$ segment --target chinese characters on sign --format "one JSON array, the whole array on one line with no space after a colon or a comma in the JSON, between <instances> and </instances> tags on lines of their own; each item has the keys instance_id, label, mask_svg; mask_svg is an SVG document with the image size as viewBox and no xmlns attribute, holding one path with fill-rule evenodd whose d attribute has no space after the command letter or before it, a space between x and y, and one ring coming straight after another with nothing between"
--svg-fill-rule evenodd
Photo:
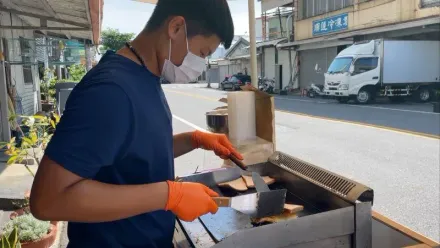
<instances>
[{"instance_id":1,"label":"chinese characters on sign","mask_svg":"<svg viewBox=\"0 0 440 248\"><path fill-rule=\"evenodd\" d=\"M313 21L313 35L319 35L344 30L348 28L348 15L349 14L346 13L342 14L326 18Z\"/></svg>"}]
</instances>

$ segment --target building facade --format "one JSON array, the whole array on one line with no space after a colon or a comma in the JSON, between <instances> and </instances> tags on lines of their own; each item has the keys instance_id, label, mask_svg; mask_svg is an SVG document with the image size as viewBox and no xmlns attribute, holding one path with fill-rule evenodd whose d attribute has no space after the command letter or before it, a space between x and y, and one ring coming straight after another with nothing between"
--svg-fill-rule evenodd
<instances>
[{"instance_id":1,"label":"building facade","mask_svg":"<svg viewBox=\"0 0 440 248\"><path fill-rule=\"evenodd\" d=\"M224 80L225 78L238 73L246 73L250 74L250 62L249 43L250 42L240 36L229 49L225 52L223 56L209 59L208 69L206 74L208 82L213 83L218 83ZM258 74L260 74L261 62L261 57L257 53Z\"/></svg>"},{"instance_id":2,"label":"building facade","mask_svg":"<svg viewBox=\"0 0 440 248\"><path fill-rule=\"evenodd\" d=\"M277 44L282 44L290 40L293 40L293 0L262 0L261 3L262 14L256 21L257 25L256 30L257 36L257 51L260 55L258 62L258 75L266 78L275 80L275 89L278 90L283 89L292 83L291 79L294 71L291 65L296 53L294 52L286 50L277 49ZM261 40L258 40L259 33L261 36Z\"/></svg>"},{"instance_id":3,"label":"building facade","mask_svg":"<svg viewBox=\"0 0 440 248\"><path fill-rule=\"evenodd\" d=\"M299 88L307 88L311 83L324 84L324 74L315 72L315 65L325 71L339 52L355 42L381 38L389 39L432 40L440 40L440 0L295 0L294 41L279 45L279 49L293 49L299 53Z\"/></svg>"},{"instance_id":4,"label":"building facade","mask_svg":"<svg viewBox=\"0 0 440 248\"><path fill-rule=\"evenodd\" d=\"M11 136L11 124L9 119L14 113L18 115L32 115L41 110L41 103L40 82L44 73L44 69L50 67L57 68L59 78L66 74L66 66L82 62L91 68L91 59L85 59L86 55L94 55L90 48L99 43L100 38L103 8L103 0L73 0L68 2L64 1L34 1L30 4L26 1L20 1L0 0L0 129L0 141L8 141Z\"/></svg>"}]
</instances>

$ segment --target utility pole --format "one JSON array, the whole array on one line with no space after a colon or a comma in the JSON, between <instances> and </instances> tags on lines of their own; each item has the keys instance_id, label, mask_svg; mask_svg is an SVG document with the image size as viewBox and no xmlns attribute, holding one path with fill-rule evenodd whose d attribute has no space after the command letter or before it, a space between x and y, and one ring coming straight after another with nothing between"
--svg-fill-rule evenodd
<instances>
[{"instance_id":1,"label":"utility pole","mask_svg":"<svg viewBox=\"0 0 440 248\"><path fill-rule=\"evenodd\" d=\"M258 88L258 80L257 65L256 44L256 35L255 28L256 24L255 15L255 4L254 0L248 0L249 23L249 27L250 47L251 71L251 77L252 85L256 88Z\"/></svg>"},{"instance_id":2,"label":"utility pole","mask_svg":"<svg viewBox=\"0 0 440 248\"><path fill-rule=\"evenodd\" d=\"M277 9L278 15L280 26L280 38L284 37L283 28L281 14L280 8L278 7Z\"/></svg>"},{"instance_id":3,"label":"utility pole","mask_svg":"<svg viewBox=\"0 0 440 248\"><path fill-rule=\"evenodd\" d=\"M207 84L207 88L211 88L210 79L210 75L209 77L210 73L209 72L211 68L210 61L209 63L210 56L208 57L208 61L207 70L205 75L206 77L207 82L208 80Z\"/></svg>"}]
</instances>

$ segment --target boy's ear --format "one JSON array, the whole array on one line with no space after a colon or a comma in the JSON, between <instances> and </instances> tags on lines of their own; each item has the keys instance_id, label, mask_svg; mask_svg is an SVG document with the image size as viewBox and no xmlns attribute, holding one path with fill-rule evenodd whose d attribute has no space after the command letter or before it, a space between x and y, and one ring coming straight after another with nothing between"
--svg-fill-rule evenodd
<instances>
[{"instance_id":1,"label":"boy's ear","mask_svg":"<svg viewBox=\"0 0 440 248\"><path fill-rule=\"evenodd\" d=\"M179 34L179 32L185 32L185 19L181 16L175 16L171 18L168 24L168 34L170 38L170 39L175 40Z\"/></svg>"}]
</instances>

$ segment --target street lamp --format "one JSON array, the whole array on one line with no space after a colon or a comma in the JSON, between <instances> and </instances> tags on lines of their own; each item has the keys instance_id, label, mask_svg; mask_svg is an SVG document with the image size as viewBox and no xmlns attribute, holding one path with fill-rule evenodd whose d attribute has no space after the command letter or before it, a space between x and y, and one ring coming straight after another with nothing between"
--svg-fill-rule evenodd
<instances>
[{"instance_id":1,"label":"street lamp","mask_svg":"<svg viewBox=\"0 0 440 248\"><path fill-rule=\"evenodd\" d=\"M257 88L258 88L258 82L257 65L256 44L255 19L255 4L254 0L248 0L249 23L249 31L250 49L251 71L251 75L252 85ZM131 0L134 1L141 2L145 3L156 4L158 0Z\"/></svg>"}]
</instances>

